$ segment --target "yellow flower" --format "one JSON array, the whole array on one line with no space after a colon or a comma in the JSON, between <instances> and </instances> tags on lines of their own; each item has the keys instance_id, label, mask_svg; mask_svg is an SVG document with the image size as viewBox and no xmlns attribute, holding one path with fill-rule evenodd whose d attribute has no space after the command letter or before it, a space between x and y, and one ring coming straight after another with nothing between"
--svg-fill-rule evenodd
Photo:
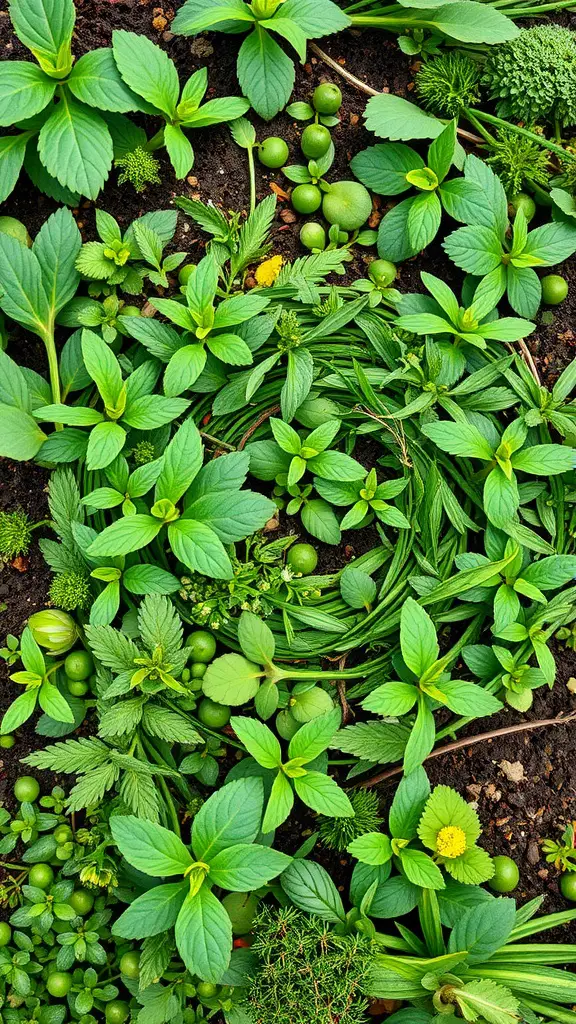
<instances>
[{"instance_id":1,"label":"yellow flower","mask_svg":"<svg viewBox=\"0 0 576 1024\"><path fill-rule=\"evenodd\" d=\"M466 835L463 829L457 826L445 826L438 832L437 839L437 853L446 858L454 859L462 855L467 850L467 844Z\"/></svg>"},{"instance_id":2,"label":"yellow flower","mask_svg":"<svg viewBox=\"0 0 576 1024\"><path fill-rule=\"evenodd\" d=\"M283 263L283 256L277 255L266 260L257 267L255 274L255 278L258 284L262 286L271 286L277 278L281 270Z\"/></svg>"}]
</instances>

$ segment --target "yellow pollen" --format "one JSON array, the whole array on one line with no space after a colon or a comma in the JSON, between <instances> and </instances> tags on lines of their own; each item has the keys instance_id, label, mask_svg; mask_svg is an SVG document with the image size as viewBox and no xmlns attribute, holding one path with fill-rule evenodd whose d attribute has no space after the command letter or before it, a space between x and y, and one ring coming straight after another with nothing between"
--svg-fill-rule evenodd
<instances>
[{"instance_id":1,"label":"yellow pollen","mask_svg":"<svg viewBox=\"0 0 576 1024\"><path fill-rule=\"evenodd\" d=\"M283 262L282 256L278 255L266 260L257 267L255 274L255 278L259 286L271 286L279 275Z\"/></svg>"},{"instance_id":2,"label":"yellow pollen","mask_svg":"<svg viewBox=\"0 0 576 1024\"><path fill-rule=\"evenodd\" d=\"M442 856L451 859L461 856L466 851L467 843L465 832L459 826L446 826L441 829L437 836L437 852Z\"/></svg>"}]
</instances>

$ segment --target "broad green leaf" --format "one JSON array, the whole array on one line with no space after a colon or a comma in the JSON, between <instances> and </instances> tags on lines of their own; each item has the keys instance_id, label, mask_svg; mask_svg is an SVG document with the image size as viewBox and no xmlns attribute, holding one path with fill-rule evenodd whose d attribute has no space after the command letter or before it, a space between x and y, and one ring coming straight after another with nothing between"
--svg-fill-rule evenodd
<instances>
[{"instance_id":1,"label":"broad green leaf","mask_svg":"<svg viewBox=\"0 0 576 1024\"><path fill-rule=\"evenodd\" d=\"M12 405L7 405L0 403L0 455L19 461L28 461L34 458L40 449L47 437L30 414Z\"/></svg>"},{"instance_id":2,"label":"broad green leaf","mask_svg":"<svg viewBox=\"0 0 576 1024\"><path fill-rule=\"evenodd\" d=\"M12 319L28 328L41 337L47 336L50 330L50 307L42 277L42 269L36 256L29 248L10 235L0 232L0 308Z\"/></svg>"},{"instance_id":3,"label":"broad green leaf","mask_svg":"<svg viewBox=\"0 0 576 1024\"><path fill-rule=\"evenodd\" d=\"M404 751L404 772L409 774L421 765L434 747L435 735L435 722L433 714L428 705L427 698L423 694L419 697L418 712Z\"/></svg>"},{"instance_id":4,"label":"broad green leaf","mask_svg":"<svg viewBox=\"0 0 576 1024\"><path fill-rule=\"evenodd\" d=\"M354 810L349 799L344 792L333 779L321 772L307 771L305 775L294 778L294 786L297 794L301 800L318 813L331 817L354 817Z\"/></svg>"},{"instance_id":5,"label":"broad green leaf","mask_svg":"<svg viewBox=\"0 0 576 1024\"><path fill-rule=\"evenodd\" d=\"M377 687L361 702L363 708L386 717L400 717L411 711L418 699L418 688L410 683L400 682L389 682Z\"/></svg>"},{"instance_id":6,"label":"broad green leaf","mask_svg":"<svg viewBox=\"0 0 576 1024\"><path fill-rule=\"evenodd\" d=\"M90 557L110 557L118 555L124 555L148 545L157 535L162 527L161 520L145 514L135 514L118 520L102 531L86 551Z\"/></svg>"},{"instance_id":7,"label":"broad green leaf","mask_svg":"<svg viewBox=\"0 0 576 1024\"><path fill-rule=\"evenodd\" d=\"M314 862L303 859L295 859L282 875L281 884L284 891L292 903L300 909L319 917L326 922L337 924L345 921L346 916L340 895L328 873L322 866Z\"/></svg>"},{"instance_id":8,"label":"broad green leaf","mask_svg":"<svg viewBox=\"0 0 576 1024\"><path fill-rule=\"evenodd\" d=\"M163 468L155 487L155 502L165 497L176 504L187 490L201 468L203 460L203 448L200 434L191 416L180 427L166 448L163 457Z\"/></svg>"},{"instance_id":9,"label":"broad green leaf","mask_svg":"<svg viewBox=\"0 0 576 1024\"><path fill-rule=\"evenodd\" d=\"M75 9L72 0L20 0L10 5L10 16L16 33L25 46L29 48L39 61L53 58L50 62L54 67L58 67L57 59L70 42L75 22Z\"/></svg>"},{"instance_id":10,"label":"broad green leaf","mask_svg":"<svg viewBox=\"0 0 576 1024\"><path fill-rule=\"evenodd\" d=\"M276 770L282 763L282 753L279 741L274 734L265 724L254 719L243 717L233 717L230 722L240 741L246 748L251 756L263 767Z\"/></svg>"},{"instance_id":11,"label":"broad green leaf","mask_svg":"<svg viewBox=\"0 0 576 1024\"><path fill-rule=\"evenodd\" d=\"M4 60L0 65L0 126L9 126L32 117L40 112L51 102L58 84L46 75L38 66L30 62Z\"/></svg>"},{"instance_id":12,"label":"broad green leaf","mask_svg":"<svg viewBox=\"0 0 576 1024\"><path fill-rule=\"evenodd\" d=\"M71 708L67 701L54 684L46 680L40 688L38 698L40 706L44 712L57 721L69 723L74 723L74 716Z\"/></svg>"},{"instance_id":13,"label":"broad green leaf","mask_svg":"<svg viewBox=\"0 0 576 1024\"><path fill-rule=\"evenodd\" d=\"M421 677L426 671L438 658L439 648L434 625L427 612L412 598L408 597L405 601L401 611L400 641L403 659L408 667L417 677Z\"/></svg>"},{"instance_id":14,"label":"broad green leaf","mask_svg":"<svg viewBox=\"0 0 576 1024\"><path fill-rule=\"evenodd\" d=\"M394 140L432 139L437 137L444 129L444 124L431 115L424 112L419 106L391 93L383 93L373 97L369 100L365 110L366 128L379 137Z\"/></svg>"},{"instance_id":15,"label":"broad green leaf","mask_svg":"<svg viewBox=\"0 0 576 1024\"><path fill-rule=\"evenodd\" d=\"M293 859L280 852L258 844L239 844L222 851L211 860L209 878L211 882L229 891L240 892L251 892L266 884L286 869Z\"/></svg>"},{"instance_id":16,"label":"broad green leaf","mask_svg":"<svg viewBox=\"0 0 576 1024\"><path fill-rule=\"evenodd\" d=\"M63 208L58 210L47 219L38 233L33 243L32 250L38 261L41 269L43 286L47 296L52 316L56 315L73 297L77 289L80 277L75 267L75 261L81 246L81 236L73 216L68 209Z\"/></svg>"},{"instance_id":17,"label":"broad green leaf","mask_svg":"<svg viewBox=\"0 0 576 1024\"><path fill-rule=\"evenodd\" d=\"M459 267L469 273L479 276L483 276L493 271L501 264L503 252L499 237L493 229L479 226L468 226L457 229L448 236L442 244L449 258Z\"/></svg>"},{"instance_id":18,"label":"broad green leaf","mask_svg":"<svg viewBox=\"0 0 576 1024\"><path fill-rule=\"evenodd\" d=\"M473 0L455 0L455 2L446 3L426 16L425 23L428 27L456 40L469 43L501 43L511 39L518 35L519 30L512 20L503 12L493 7L486 7L484 3Z\"/></svg>"},{"instance_id":19,"label":"broad green leaf","mask_svg":"<svg viewBox=\"0 0 576 1024\"><path fill-rule=\"evenodd\" d=\"M0 202L4 202L16 186L25 157L27 144L31 136L25 132L0 138Z\"/></svg>"},{"instance_id":20,"label":"broad green leaf","mask_svg":"<svg viewBox=\"0 0 576 1024\"><path fill-rule=\"evenodd\" d=\"M229 653L217 658L208 665L202 684L203 692L212 700L230 706L238 706L249 702L258 691L263 674L260 666L235 653Z\"/></svg>"},{"instance_id":21,"label":"broad green leaf","mask_svg":"<svg viewBox=\"0 0 576 1024\"><path fill-rule=\"evenodd\" d=\"M167 152L175 174L176 178L183 179L190 173L194 163L194 154L192 145L180 126L167 124L164 130L164 140Z\"/></svg>"},{"instance_id":22,"label":"broad green leaf","mask_svg":"<svg viewBox=\"0 0 576 1024\"><path fill-rule=\"evenodd\" d=\"M442 451L462 457L472 457L492 462L493 456L493 450L490 443L472 423L455 423L447 421L439 421L427 424L421 428L423 433L433 441Z\"/></svg>"},{"instance_id":23,"label":"broad green leaf","mask_svg":"<svg viewBox=\"0 0 576 1024\"><path fill-rule=\"evenodd\" d=\"M438 687L443 695L443 702L456 714L471 717L478 717L487 716L501 710L502 704L492 695L476 684L460 680L439 681Z\"/></svg>"},{"instance_id":24,"label":"broad green leaf","mask_svg":"<svg viewBox=\"0 0 576 1024\"><path fill-rule=\"evenodd\" d=\"M106 181L112 164L113 152L112 140L105 122L95 111L72 98L66 90L62 90L60 101L41 129L38 140L38 149L41 160L47 170L61 185L94 200Z\"/></svg>"},{"instance_id":25,"label":"broad green leaf","mask_svg":"<svg viewBox=\"0 0 576 1024\"><path fill-rule=\"evenodd\" d=\"M194 818L192 828L192 848L197 859L210 863L215 856L223 850L234 845L254 842L260 830L263 805L263 787L262 780L258 778L242 778L227 784L213 794L202 806Z\"/></svg>"},{"instance_id":26,"label":"broad green leaf","mask_svg":"<svg viewBox=\"0 0 576 1024\"><path fill-rule=\"evenodd\" d=\"M110 464L123 449L126 439L126 432L116 423L108 421L96 425L90 433L86 455L87 468L93 470L104 468Z\"/></svg>"},{"instance_id":27,"label":"broad green leaf","mask_svg":"<svg viewBox=\"0 0 576 1024\"><path fill-rule=\"evenodd\" d=\"M28 720L35 710L38 694L38 690L34 688L26 691L18 696L7 709L2 719L0 726L3 734L7 734L12 732Z\"/></svg>"},{"instance_id":28,"label":"broad green leaf","mask_svg":"<svg viewBox=\"0 0 576 1024\"><path fill-rule=\"evenodd\" d=\"M352 566L348 566L343 570L340 580L340 588L341 594L346 603L352 608L370 610L376 596L377 588L373 579L365 572Z\"/></svg>"},{"instance_id":29,"label":"broad green leaf","mask_svg":"<svg viewBox=\"0 0 576 1024\"><path fill-rule=\"evenodd\" d=\"M175 934L177 948L186 966L192 975L198 976L201 980L215 983L219 982L230 961L232 945L232 925L228 913L207 885L202 885L198 893L187 895L176 921Z\"/></svg>"},{"instance_id":30,"label":"broad green leaf","mask_svg":"<svg viewBox=\"0 0 576 1024\"><path fill-rule=\"evenodd\" d=\"M191 855L180 839L171 831L158 824L131 816L116 815L112 817L110 822L113 838L121 853L131 865L146 874L159 877L185 873L193 862Z\"/></svg>"},{"instance_id":31,"label":"broad green leaf","mask_svg":"<svg viewBox=\"0 0 576 1024\"><path fill-rule=\"evenodd\" d=\"M406 179L406 174L415 169L424 167L424 161L412 148L400 143L393 144L379 144L362 151L351 161L350 166L355 176L374 192L384 195L398 195L409 190L410 184Z\"/></svg>"},{"instance_id":32,"label":"broad green leaf","mask_svg":"<svg viewBox=\"0 0 576 1024\"><path fill-rule=\"evenodd\" d=\"M113 49L115 62L122 78L129 88L161 111L169 118L174 118L180 91L178 75L174 63L161 48L153 43L145 36L123 30L114 30L113 35Z\"/></svg>"},{"instance_id":33,"label":"broad green leaf","mask_svg":"<svg viewBox=\"0 0 576 1024\"><path fill-rule=\"evenodd\" d=\"M291 739L288 752L290 759L297 758L304 758L304 764L312 761L330 746L339 728L341 720L341 712L339 708L333 708L332 710L305 723Z\"/></svg>"},{"instance_id":34,"label":"broad green leaf","mask_svg":"<svg viewBox=\"0 0 576 1024\"><path fill-rule=\"evenodd\" d=\"M269 627L257 616L251 612L243 611L238 624L238 640L244 654L249 660L262 664L268 664L273 661L275 650L275 643L273 634Z\"/></svg>"},{"instance_id":35,"label":"broad green leaf","mask_svg":"<svg viewBox=\"0 0 576 1024\"><path fill-rule=\"evenodd\" d=\"M181 518L175 522L170 524L168 530L169 542L175 556L192 570L217 579L231 579L233 574L230 560L222 543L214 531L204 523L194 520Z\"/></svg>"},{"instance_id":36,"label":"broad green leaf","mask_svg":"<svg viewBox=\"0 0 576 1024\"><path fill-rule=\"evenodd\" d=\"M295 74L293 62L266 30L256 25L253 30L242 43L238 56L237 74L243 94L248 98L253 109L266 120L271 120L288 102L294 86Z\"/></svg>"},{"instance_id":37,"label":"broad green leaf","mask_svg":"<svg viewBox=\"0 0 576 1024\"><path fill-rule=\"evenodd\" d=\"M403 776L396 790L389 814L389 827L392 837L400 839L413 839L417 833L417 827L425 804L430 794L430 785L425 770L421 766L409 774Z\"/></svg>"},{"instance_id":38,"label":"broad green leaf","mask_svg":"<svg viewBox=\"0 0 576 1024\"><path fill-rule=\"evenodd\" d=\"M123 586L131 593L141 595L154 593L161 594L172 594L181 588L180 579L156 565L138 564L126 569L122 577Z\"/></svg>"},{"instance_id":39,"label":"broad green leaf","mask_svg":"<svg viewBox=\"0 0 576 1024\"><path fill-rule=\"evenodd\" d=\"M289 818L294 802L294 792L288 779L282 772L278 772L272 786L262 825L262 831L266 834L273 831Z\"/></svg>"},{"instance_id":40,"label":"broad green leaf","mask_svg":"<svg viewBox=\"0 0 576 1024\"><path fill-rule=\"evenodd\" d=\"M98 110L126 113L143 110L148 113L152 112L144 102L123 81L115 61L112 49L107 47L92 50L82 56L74 65L68 80L70 90L77 100Z\"/></svg>"},{"instance_id":41,"label":"broad green leaf","mask_svg":"<svg viewBox=\"0 0 576 1024\"><path fill-rule=\"evenodd\" d=\"M468 950L467 960L472 964L486 960L498 949L506 943L514 926L516 909L514 899L501 898L487 903L482 903L471 909L458 920L451 932L448 945L449 952Z\"/></svg>"},{"instance_id":42,"label":"broad green leaf","mask_svg":"<svg viewBox=\"0 0 576 1024\"><path fill-rule=\"evenodd\" d=\"M358 837L349 844L346 851L363 863L368 865L377 866L388 863L392 857L392 849L390 839L382 833L378 832L370 832Z\"/></svg>"},{"instance_id":43,"label":"broad green leaf","mask_svg":"<svg viewBox=\"0 0 576 1024\"><path fill-rule=\"evenodd\" d=\"M445 885L442 873L431 857L422 851L408 847L401 850L400 857L402 868L408 880L419 887L437 890L443 889Z\"/></svg>"}]
</instances>

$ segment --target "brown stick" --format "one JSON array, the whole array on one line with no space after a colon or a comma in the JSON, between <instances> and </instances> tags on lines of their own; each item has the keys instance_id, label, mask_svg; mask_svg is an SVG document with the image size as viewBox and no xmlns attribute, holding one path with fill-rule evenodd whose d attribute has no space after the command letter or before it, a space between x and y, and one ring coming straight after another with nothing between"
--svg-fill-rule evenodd
<instances>
[{"instance_id":1,"label":"brown stick","mask_svg":"<svg viewBox=\"0 0 576 1024\"><path fill-rule=\"evenodd\" d=\"M450 752L498 737L524 731L530 731L545 727L563 725L568 724L576 719L576 710L564 717L560 717L521 723L511 726L505 727L455 741L442 747L436 748L424 761L441 756ZM353 784L357 787L368 788L387 780L403 772L403 767L399 765L363 781Z\"/></svg>"},{"instance_id":2,"label":"brown stick","mask_svg":"<svg viewBox=\"0 0 576 1024\"><path fill-rule=\"evenodd\" d=\"M262 413L252 425L248 429L242 437L237 447L237 451L242 451L245 445L250 438L259 426L276 413L280 411L280 405L275 405Z\"/></svg>"},{"instance_id":3,"label":"brown stick","mask_svg":"<svg viewBox=\"0 0 576 1024\"><path fill-rule=\"evenodd\" d=\"M370 96L375 96L382 95L382 93L372 88L345 69L319 47L315 42L309 41L308 46L320 59L347 81L355 88ZM472 142L481 144L485 141L479 136L458 127L457 133L462 137Z\"/></svg>"}]
</instances>

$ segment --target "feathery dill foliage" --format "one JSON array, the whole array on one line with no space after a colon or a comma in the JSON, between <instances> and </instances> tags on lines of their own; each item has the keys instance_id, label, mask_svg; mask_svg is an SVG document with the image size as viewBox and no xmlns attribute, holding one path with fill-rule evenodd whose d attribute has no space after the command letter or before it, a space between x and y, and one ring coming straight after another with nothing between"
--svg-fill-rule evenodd
<instances>
[{"instance_id":1,"label":"feathery dill foliage","mask_svg":"<svg viewBox=\"0 0 576 1024\"><path fill-rule=\"evenodd\" d=\"M254 927L255 940L251 948L259 956L261 963L247 996L249 1009L256 1024L336 1024L365 1024L367 1001L362 993L362 985L372 958L368 941L361 936L335 935L322 920L291 908L265 908L256 919Z\"/></svg>"},{"instance_id":2,"label":"feathery dill foliage","mask_svg":"<svg viewBox=\"0 0 576 1024\"><path fill-rule=\"evenodd\" d=\"M556 119L562 124L576 123L576 35L568 29L554 25L538 25L521 31L515 39L491 48L484 69L482 83L489 91L491 99L495 100L498 115L516 121L524 121L528 126L540 123L553 123Z\"/></svg>"},{"instance_id":3,"label":"feathery dill foliage","mask_svg":"<svg viewBox=\"0 0 576 1024\"><path fill-rule=\"evenodd\" d=\"M445 53L431 61L423 63L415 78L416 92L426 107L436 115L443 117L457 117L463 107L471 107L478 104L481 73L477 63L467 55L456 51Z\"/></svg>"},{"instance_id":4,"label":"feathery dill foliage","mask_svg":"<svg viewBox=\"0 0 576 1024\"><path fill-rule=\"evenodd\" d=\"M49 589L50 600L55 606L65 611L85 610L91 605L92 597L89 578L76 570L69 570L54 577Z\"/></svg>"},{"instance_id":5,"label":"feathery dill foliage","mask_svg":"<svg viewBox=\"0 0 576 1024\"><path fill-rule=\"evenodd\" d=\"M544 186L548 184L550 178L549 161L549 154L537 144L527 138L500 128L497 138L497 143L491 147L492 155L487 158L487 163L491 165L500 178L508 196L512 196L521 190L526 183L531 183Z\"/></svg>"},{"instance_id":6,"label":"feathery dill foliage","mask_svg":"<svg viewBox=\"0 0 576 1024\"><path fill-rule=\"evenodd\" d=\"M322 842L331 849L342 851L355 839L366 833L380 830L383 820L379 813L379 800L377 794L368 790L360 789L348 795L355 813L354 817L344 818L327 818L321 815L319 829Z\"/></svg>"},{"instance_id":7,"label":"feathery dill foliage","mask_svg":"<svg viewBox=\"0 0 576 1024\"><path fill-rule=\"evenodd\" d=\"M32 524L23 509L19 508L11 512L0 511L0 557L11 558L28 553L32 538Z\"/></svg>"},{"instance_id":8,"label":"feathery dill foliage","mask_svg":"<svg viewBox=\"0 0 576 1024\"><path fill-rule=\"evenodd\" d=\"M128 153L115 160L115 166L122 169L121 173L118 178L118 184L121 185L127 182L133 185L136 192L143 192L148 184L161 184L161 179L159 174L160 163L152 154L141 147L137 147L134 151Z\"/></svg>"}]
</instances>

